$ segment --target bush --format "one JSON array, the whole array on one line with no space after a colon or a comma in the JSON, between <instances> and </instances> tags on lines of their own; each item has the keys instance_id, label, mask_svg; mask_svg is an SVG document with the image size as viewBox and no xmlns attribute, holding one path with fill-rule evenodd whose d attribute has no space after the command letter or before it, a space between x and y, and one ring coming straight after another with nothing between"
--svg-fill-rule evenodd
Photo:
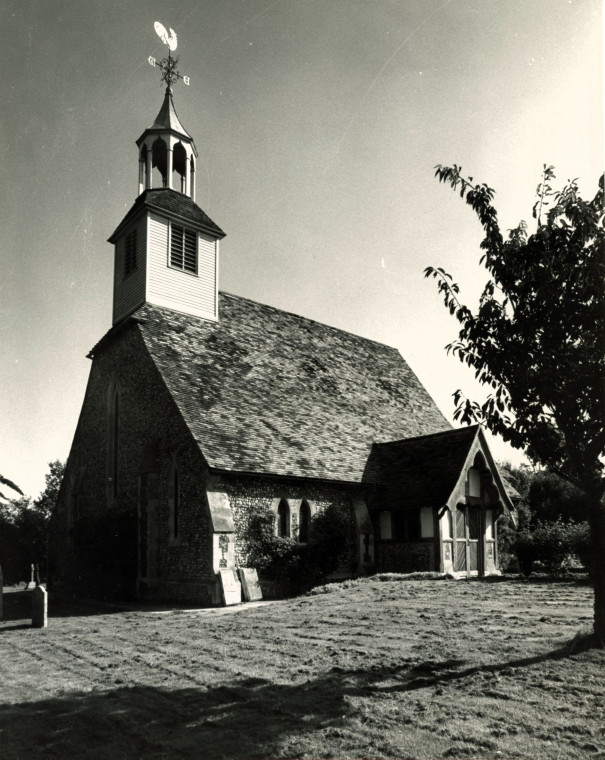
<instances>
[{"instance_id":1,"label":"bush","mask_svg":"<svg viewBox=\"0 0 605 760\"><path fill-rule=\"evenodd\" d=\"M539 564L545 572L552 576L558 575L568 567L573 556L577 556L585 568L590 572L592 565L592 551L588 523L563 522L560 518L553 522L539 521L533 531L525 530L518 533L514 545L521 572L526 576L530 575L535 565Z\"/></svg>"},{"instance_id":2,"label":"bush","mask_svg":"<svg viewBox=\"0 0 605 760\"><path fill-rule=\"evenodd\" d=\"M533 537L529 531L520 531L517 536L513 546L518 560L520 572L527 577L531 574L535 558L535 553Z\"/></svg>"},{"instance_id":3,"label":"bush","mask_svg":"<svg viewBox=\"0 0 605 760\"><path fill-rule=\"evenodd\" d=\"M511 518L508 514L503 514L498 520L497 526L498 544L498 565L500 570L504 572L518 572L518 564L515 546L518 536L522 532L522 528L518 532Z\"/></svg>"},{"instance_id":4,"label":"bush","mask_svg":"<svg viewBox=\"0 0 605 760\"><path fill-rule=\"evenodd\" d=\"M533 533L534 552L536 561L540 562L547 573L552 576L556 576L562 571L564 563L573 551L573 528L570 529L570 525L562 522L558 519L554 522L538 522L537 526Z\"/></svg>"},{"instance_id":5,"label":"bush","mask_svg":"<svg viewBox=\"0 0 605 760\"><path fill-rule=\"evenodd\" d=\"M275 582L277 595L300 594L325 581L326 577L340 568L349 571L351 524L347 518L338 508L331 506L311 518L309 543L301 544L296 539L274 536L274 517L272 513L264 510L252 515L249 525L249 532L247 564L257 569L260 575Z\"/></svg>"},{"instance_id":6,"label":"bush","mask_svg":"<svg viewBox=\"0 0 605 760\"><path fill-rule=\"evenodd\" d=\"M594 557L589 524L585 521L574 526L572 537L572 548L573 552L586 571L592 576L594 565Z\"/></svg>"}]
</instances>

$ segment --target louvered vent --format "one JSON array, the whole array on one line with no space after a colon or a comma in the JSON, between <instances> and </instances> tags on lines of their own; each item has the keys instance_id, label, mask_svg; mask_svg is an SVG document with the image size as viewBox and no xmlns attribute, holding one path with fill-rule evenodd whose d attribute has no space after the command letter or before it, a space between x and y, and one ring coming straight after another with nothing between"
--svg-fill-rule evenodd
<instances>
[{"instance_id":1,"label":"louvered vent","mask_svg":"<svg viewBox=\"0 0 605 760\"><path fill-rule=\"evenodd\" d=\"M173 224L171 228L170 257L170 266L197 274L198 268L197 234L192 231Z\"/></svg>"}]
</instances>

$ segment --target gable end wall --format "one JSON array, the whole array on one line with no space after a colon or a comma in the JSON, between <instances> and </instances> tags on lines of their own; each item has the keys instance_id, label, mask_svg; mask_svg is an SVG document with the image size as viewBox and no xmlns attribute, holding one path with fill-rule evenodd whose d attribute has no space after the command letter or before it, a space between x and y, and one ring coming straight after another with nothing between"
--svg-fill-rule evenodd
<instances>
[{"instance_id":1,"label":"gable end wall","mask_svg":"<svg viewBox=\"0 0 605 760\"><path fill-rule=\"evenodd\" d=\"M198 447L192 439L146 349L137 328L133 326L126 329L94 359L80 418L69 457L57 511L51 526L50 547L53 578L66 588L87 582L92 575L100 593L131 595L135 592L138 565L137 538L129 542L123 555L107 562L107 568L90 567L87 557L94 558L97 547L77 551L78 525L83 526L86 520L103 520L108 526L121 525L129 515L136 526L139 501L139 477L146 447L157 445L157 473L150 497L157 498L155 528L156 564L154 582L158 595L172 595L165 589L180 588L179 597L207 603L211 597L210 581L214 582L211 557L212 531L205 495L206 467ZM113 383L117 384L120 400L120 455L118 497L112 504L107 487L108 390ZM169 534L170 473L175 461L178 467L181 490L180 541L171 540ZM75 482L81 499L80 521L70 530L69 521L70 500Z\"/></svg>"}]
</instances>

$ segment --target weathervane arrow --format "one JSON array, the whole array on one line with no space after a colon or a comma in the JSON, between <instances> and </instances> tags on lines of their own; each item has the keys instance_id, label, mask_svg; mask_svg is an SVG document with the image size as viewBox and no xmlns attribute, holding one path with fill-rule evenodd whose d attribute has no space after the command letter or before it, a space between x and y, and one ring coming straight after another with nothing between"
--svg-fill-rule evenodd
<instances>
[{"instance_id":1,"label":"weathervane arrow","mask_svg":"<svg viewBox=\"0 0 605 760\"><path fill-rule=\"evenodd\" d=\"M168 46L169 50L168 57L158 62L153 56L149 56L148 61L150 65L159 67L162 72L162 81L165 81L169 89L178 79L182 79L185 85L189 86L190 82L189 77L180 74L176 67L178 63L178 58L172 58L171 54L177 47L177 36L172 27L167 31L163 24L157 21L154 24L154 29L164 44Z\"/></svg>"}]
</instances>

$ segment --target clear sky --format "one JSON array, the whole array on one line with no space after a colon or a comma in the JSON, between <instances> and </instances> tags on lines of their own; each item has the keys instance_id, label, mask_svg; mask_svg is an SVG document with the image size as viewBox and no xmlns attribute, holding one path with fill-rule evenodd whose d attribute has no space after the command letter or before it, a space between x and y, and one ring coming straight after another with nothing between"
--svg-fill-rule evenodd
<instances>
[{"instance_id":1,"label":"clear sky","mask_svg":"<svg viewBox=\"0 0 605 760\"><path fill-rule=\"evenodd\" d=\"M175 85L175 106L200 153L197 202L228 235L221 245L221 288L397 347L450 420L453 413L452 393L460 386L473 394L472 375L443 349L458 331L422 270L432 264L454 273L468 302L474 301L485 279L478 262L481 230L469 207L432 176L435 163L458 163L475 178L493 186L504 229L529 216L543 163L555 164L560 181L577 176L586 195L594 194L603 165L602 19L599 0L78 0L2 0L1 9L0 222L0 348L0 471L34 496L43 488L47 461L67 458L91 366L86 354L111 325L112 248L106 241L134 200L139 186L136 140L157 114L164 94L158 73L147 62L147 56L163 57L167 51L153 30L155 19L177 31L181 71L191 78L191 86ZM496 442L496 458L510 457Z\"/></svg>"}]
</instances>

